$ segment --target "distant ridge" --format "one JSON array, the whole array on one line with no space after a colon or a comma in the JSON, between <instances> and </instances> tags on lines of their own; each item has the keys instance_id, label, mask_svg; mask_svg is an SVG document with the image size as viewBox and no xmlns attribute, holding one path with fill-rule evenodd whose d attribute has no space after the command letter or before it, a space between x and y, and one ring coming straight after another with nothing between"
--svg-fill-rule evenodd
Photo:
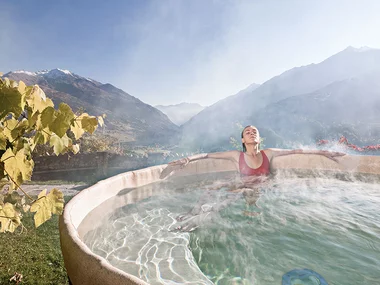
<instances>
[{"instance_id":1,"label":"distant ridge","mask_svg":"<svg viewBox=\"0 0 380 285\"><path fill-rule=\"evenodd\" d=\"M182 102L182 103L171 105L163 106L165 105L156 105L155 107L167 115L172 122L179 126L185 123L186 122L205 108L205 107L200 105L196 103L188 103Z\"/></svg>"},{"instance_id":2,"label":"distant ridge","mask_svg":"<svg viewBox=\"0 0 380 285\"><path fill-rule=\"evenodd\" d=\"M117 138L121 142L132 143L140 145L162 144L166 144L170 143L171 138L177 136L180 129L167 118L162 112L108 83L104 84L92 79L80 76L68 70L56 68L56 69L33 72L22 70L10 72L4 75L4 76L14 80L21 80L29 85L38 84L53 101L57 106L60 102L64 102L71 106L74 111L81 108L92 114L97 115L106 114L104 134Z\"/></svg>"}]
</instances>

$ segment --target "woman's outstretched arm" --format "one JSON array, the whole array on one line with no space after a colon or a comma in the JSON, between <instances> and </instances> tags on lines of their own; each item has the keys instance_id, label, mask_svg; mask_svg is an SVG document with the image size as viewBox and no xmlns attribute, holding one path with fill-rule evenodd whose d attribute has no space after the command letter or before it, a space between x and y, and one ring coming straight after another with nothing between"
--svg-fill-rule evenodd
<instances>
[{"instance_id":1,"label":"woman's outstretched arm","mask_svg":"<svg viewBox=\"0 0 380 285\"><path fill-rule=\"evenodd\" d=\"M340 157L345 155L345 153L337 152L333 152L325 150L313 150L293 149L295 150L282 149L270 148L265 151L269 152L271 159L275 157L288 155L295 154L310 154L321 155L326 157L334 161L338 162L337 158L335 157Z\"/></svg>"},{"instance_id":2,"label":"woman's outstretched arm","mask_svg":"<svg viewBox=\"0 0 380 285\"><path fill-rule=\"evenodd\" d=\"M226 152L206 153L194 155L178 160L168 163L172 166L177 165L181 165L185 166L186 165L190 162L202 159L212 158L213 159L223 159L230 160L236 162L238 162L239 156L239 151L226 151Z\"/></svg>"}]
</instances>

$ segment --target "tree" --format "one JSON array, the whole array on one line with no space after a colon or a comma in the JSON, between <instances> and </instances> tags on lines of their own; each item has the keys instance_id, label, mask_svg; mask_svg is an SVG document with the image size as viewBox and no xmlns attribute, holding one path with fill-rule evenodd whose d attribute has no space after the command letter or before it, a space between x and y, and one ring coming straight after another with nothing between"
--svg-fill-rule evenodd
<instances>
[{"instance_id":1,"label":"tree","mask_svg":"<svg viewBox=\"0 0 380 285\"><path fill-rule=\"evenodd\" d=\"M0 194L0 232L13 232L21 225L22 213L29 211L33 213L36 228L55 214L61 214L63 210L63 193L55 188L48 193L44 189L35 200L19 187L23 182L31 179L34 165L32 154L37 145L43 145L48 144L56 155L71 152L75 154L79 151L79 147L67 134L71 133L77 141L86 132L92 134L96 129L98 125L103 125L103 116L91 116L86 113L75 114L69 105L62 102L56 110L52 102L38 85L26 86L23 81L18 82L0 77L0 190L4 189ZM8 189L3 186L8 185Z\"/></svg>"}]
</instances>

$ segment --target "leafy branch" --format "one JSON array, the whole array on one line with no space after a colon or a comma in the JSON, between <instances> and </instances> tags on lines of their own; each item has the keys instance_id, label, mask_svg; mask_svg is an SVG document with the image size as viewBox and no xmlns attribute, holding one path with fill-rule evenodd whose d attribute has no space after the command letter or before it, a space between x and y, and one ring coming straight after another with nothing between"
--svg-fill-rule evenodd
<instances>
[{"instance_id":1,"label":"leafy branch","mask_svg":"<svg viewBox=\"0 0 380 285\"><path fill-rule=\"evenodd\" d=\"M32 155L34 149L39 145L49 145L57 155L69 152L75 153L79 152L79 145L67 134L74 133L75 140L79 140L85 132L91 134L96 130L98 125L103 126L103 116L94 117L86 113L75 115L70 106L64 103L59 104L57 110L52 100L47 97L42 89L37 85L27 86L22 81L18 82L0 77L0 187L9 184L9 189L6 194L0 192L0 232L14 232L21 224L22 212L31 211L34 215L35 226L37 227L46 221L54 214L61 214L63 210L63 193L57 189L52 189L48 194L46 189L40 192L37 199L34 199L20 187L22 183L31 179L34 166ZM29 198L29 204L25 203L25 197ZM23 196L16 193L19 188Z\"/></svg>"}]
</instances>

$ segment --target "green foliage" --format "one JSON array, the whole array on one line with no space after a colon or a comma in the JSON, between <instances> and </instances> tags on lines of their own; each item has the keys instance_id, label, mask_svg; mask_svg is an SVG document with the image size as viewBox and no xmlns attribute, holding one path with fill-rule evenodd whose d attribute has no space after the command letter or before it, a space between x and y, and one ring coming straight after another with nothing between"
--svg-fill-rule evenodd
<instances>
[{"instance_id":1,"label":"green foliage","mask_svg":"<svg viewBox=\"0 0 380 285\"><path fill-rule=\"evenodd\" d=\"M75 141L80 139L85 132L92 133L96 130L98 124L103 125L103 117L96 117L83 113L78 115L73 112L69 105L62 103L55 110L52 100L46 97L45 93L38 85L26 86L22 81L18 82L0 77L0 191L6 183L10 183L8 191L0 192L0 232L14 232L17 227L21 225L22 212L30 211L35 213L34 218L36 228L55 214L60 214L63 209L63 195L59 190L55 189L48 193L42 191L37 200L33 199L19 187L22 183L31 179L34 165L32 157L34 149L38 146L49 144L56 155L71 152L75 154L79 151L79 146ZM20 190L30 200L28 205L24 199L14 199L16 190Z\"/></svg>"}]
</instances>

